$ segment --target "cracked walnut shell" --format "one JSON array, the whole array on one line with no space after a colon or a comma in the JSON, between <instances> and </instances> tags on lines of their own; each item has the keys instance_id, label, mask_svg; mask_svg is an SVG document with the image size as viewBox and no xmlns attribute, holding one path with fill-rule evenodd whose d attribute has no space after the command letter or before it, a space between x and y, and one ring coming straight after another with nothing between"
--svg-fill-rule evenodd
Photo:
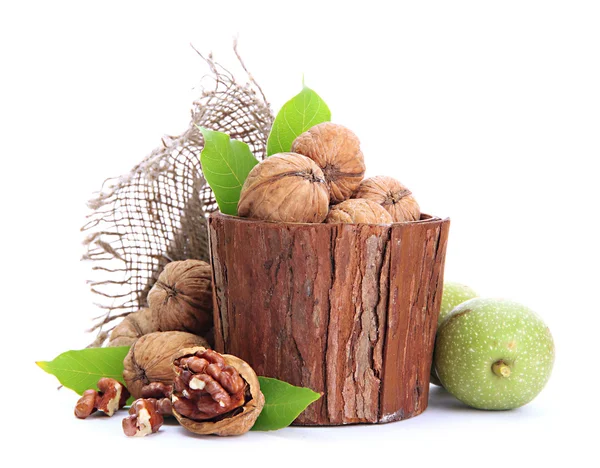
<instances>
[{"instance_id":1,"label":"cracked walnut shell","mask_svg":"<svg viewBox=\"0 0 600 468\"><path fill-rule=\"evenodd\" d=\"M269 157L254 167L250 172L242 187L238 207L238 216L270 221L297 223L321 223L327 215L329 204L329 193L323 173L316 163L309 158L295 153L280 153Z\"/></svg>"},{"instance_id":2,"label":"cracked walnut shell","mask_svg":"<svg viewBox=\"0 0 600 468\"><path fill-rule=\"evenodd\" d=\"M173 261L166 265L148 295L148 303L150 308L153 325L156 331L183 331L198 335L203 335L211 329L213 321L212 315L213 305L211 277L211 268L209 264L200 260L189 259L182 261Z\"/></svg>"},{"instance_id":3,"label":"cracked walnut shell","mask_svg":"<svg viewBox=\"0 0 600 468\"><path fill-rule=\"evenodd\" d=\"M172 397L173 414L182 426L197 434L213 434L221 436L242 435L251 429L263 408L264 399L256 373L246 362L232 355L218 353L203 347L194 347L182 350L173 357L173 370L176 375Z\"/></svg>"},{"instance_id":4,"label":"cracked walnut shell","mask_svg":"<svg viewBox=\"0 0 600 468\"><path fill-rule=\"evenodd\" d=\"M192 346L208 346L203 338L189 333L177 331L170 331L166 332L156 332L145 335L140 338L133 344L124 360L124 366L123 377L130 393L136 399L145 397L142 391L144 387L152 382L161 382L167 384L172 384L173 377L172 368L172 356L181 349Z\"/></svg>"},{"instance_id":5,"label":"cracked walnut shell","mask_svg":"<svg viewBox=\"0 0 600 468\"><path fill-rule=\"evenodd\" d=\"M325 223L351 223L356 224L360 223L367 224L390 224L393 222L392 217L382 206L372 201L363 199L349 199L338 204L332 207Z\"/></svg>"},{"instance_id":6,"label":"cracked walnut shell","mask_svg":"<svg viewBox=\"0 0 600 468\"><path fill-rule=\"evenodd\" d=\"M387 176L375 176L362 181L352 198L361 198L373 201L379 204L391 214L394 222L399 222L416 221L420 219L420 208L411 191L394 178Z\"/></svg>"},{"instance_id":7,"label":"cracked walnut shell","mask_svg":"<svg viewBox=\"0 0 600 468\"><path fill-rule=\"evenodd\" d=\"M340 125L329 122L325 122L314 126L297 137L292 144L292 151L310 157L322 170L329 189L331 204L339 203L351 197L352 193L356 190L364 176L365 170L364 156L360 148L360 141L352 131Z\"/></svg>"}]
</instances>

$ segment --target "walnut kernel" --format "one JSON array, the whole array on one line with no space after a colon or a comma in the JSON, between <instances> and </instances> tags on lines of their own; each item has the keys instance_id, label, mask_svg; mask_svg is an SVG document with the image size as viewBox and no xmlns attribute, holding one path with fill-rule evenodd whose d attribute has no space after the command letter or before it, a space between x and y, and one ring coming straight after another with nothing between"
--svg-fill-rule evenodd
<instances>
[{"instance_id":1,"label":"walnut kernel","mask_svg":"<svg viewBox=\"0 0 600 468\"><path fill-rule=\"evenodd\" d=\"M192 346L207 346L206 341L201 337L188 333L177 331L155 332L140 337L132 346L124 360L124 366L123 377L129 390L135 399L142 398L144 387L152 382L161 382L167 385L172 384L173 376L172 367L172 356L181 349Z\"/></svg>"},{"instance_id":2,"label":"walnut kernel","mask_svg":"<svg viewBox=\"0 0 600 468\"><path fill-rule=\"evenodd\" d=\"M219 353L200 347L182 350L173 357L173 368L176 375L172 397L173 414L186 429L198 434L214 434L223 436L244 434L253 426L264 405L264 398L256 374L247 363L234 356Z\"/></svg>"}]
</instances>

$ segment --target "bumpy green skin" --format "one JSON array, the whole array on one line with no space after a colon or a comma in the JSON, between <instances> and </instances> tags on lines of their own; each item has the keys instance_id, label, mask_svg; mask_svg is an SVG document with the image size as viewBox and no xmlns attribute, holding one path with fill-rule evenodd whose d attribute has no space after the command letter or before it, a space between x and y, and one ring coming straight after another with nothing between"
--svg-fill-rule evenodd
<instances>
[{"instance_id":1,"label":"bumpy green skin","mask_svg":"<svg viewBox=\"0 0 600 468\"><path fill-rule=\"evenodd\" d=\"M470 287L461 283L453 282L444 282L442 300L440 311L438 318L438 329L441 324L454 308L463 302L478 296L478 294ZM434 367L432 362L430 382L438 386L442 385L435 373Z\"/></svg>"},{"instance_id":2,"label":"bumpy green skin","mask_svg":"<svg viewBox=\"0 0 600 468\"><path fill-rule=\"evenodd\" d=\"M442 301L438 318L438 328L446 317L447 317L454 308L464 302L473 298L478 297L478 295L473 289L466 285L455 282L444 282Z\"/></svg>"},{"instance_id":3,"label":"bumpy green skin","mask_svg":"<svg viewBox=\"0 0 600 468\"><path fill-rule=\"evenodd\" d=\"M455 308L442 324L438 331L434 356L435 370L444 387L457 398L466 404L475 408L490 410L503 410L516 408L525 405L535 398L547 383L553 367L555 351L553 339L548 328L538 315L523 305L508 300L475 298L465 302ZM502 361L510 367L510 377L497 376L492 370L493 363Z\"/></svg>"}]
</instances>

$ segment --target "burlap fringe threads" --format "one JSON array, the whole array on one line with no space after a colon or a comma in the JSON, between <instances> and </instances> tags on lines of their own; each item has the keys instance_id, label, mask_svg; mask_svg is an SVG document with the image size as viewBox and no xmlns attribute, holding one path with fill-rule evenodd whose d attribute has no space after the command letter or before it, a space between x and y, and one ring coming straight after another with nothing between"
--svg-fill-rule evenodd
<instances>
[{"instance_id":1,"label":"burlap fringe threads","mask_svg":"<svg viewBox=\"0 0 600 468\"><path fill-rule=\"evenodd\" d=\"M206 78L215 86L204 86L200 98L193 103L190 126L179 136L163 138L162 144L126 175L105 180L101 191L87 204L92 209L82 230L88 234L84 242L86 249L83 259L91 261L94 278L88 282L99 300L95 304L105 312L94 319L95 323L91 331L97 331L96 340L89 346L102 346L119 319L146 306L147 295L167 262L192 258L208 261L207 214L217 209L213 194L203 177L200 161L203 142L198 126L227 133L230 137L247 143L258 160L265 158L267 137L273 121L272 111L262 91L246 68L238 53L234 42L234 51L246 76L244 84L237 84L233 74L213 60L212 55L205 57L198 53L207 64L210 71Z\"/></svg>"}]
</instances>

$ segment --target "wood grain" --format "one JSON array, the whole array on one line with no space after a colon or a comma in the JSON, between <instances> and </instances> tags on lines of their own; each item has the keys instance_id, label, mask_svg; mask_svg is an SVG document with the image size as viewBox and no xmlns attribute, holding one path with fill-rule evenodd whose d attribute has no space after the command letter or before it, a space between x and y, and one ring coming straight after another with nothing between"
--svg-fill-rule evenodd
<instances>
[{"instance_id":1,"label":"wood grain","mask_svg":"<svg viewBox=\"0 0 600 468\"><path fill-rule=\"evenodd\" d=\"M305 410L294 423L302 425L329 425L391 422L420 414L427 406L429 377L437 319L441 300L444 261L450 221L424 215L422 221L387 225L319 224L292 224L270 223L212 213L209 220L210 246L214 288L215 347L219 351L235 355L247 361L259 375L273 377L323 393L323 397Z\"/></svg>"}]
</instances>

